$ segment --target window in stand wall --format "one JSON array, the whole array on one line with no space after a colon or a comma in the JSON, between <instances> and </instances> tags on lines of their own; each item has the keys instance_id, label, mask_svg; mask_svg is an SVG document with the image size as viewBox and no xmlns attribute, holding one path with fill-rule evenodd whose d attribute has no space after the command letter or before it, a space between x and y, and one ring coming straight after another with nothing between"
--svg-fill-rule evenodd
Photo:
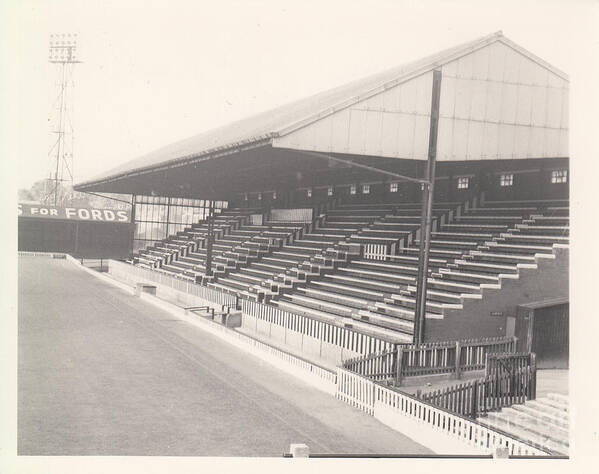
<instances>
[{"instance_id":1,"label":"window in stand wall","mask_svg":"<svg viewBox=\"0 0 599 474\"><path fill-rule=\"evenodd\" d=\"M357 186L355 184L351 184L353 185L350 185L350 193L351 195L355 195L357 191Z\"/></svg>"},{"instance_id":2,"label":"window in stand wall","mask_svg":"<svg viewBox=\"0 0 599 474\"><path fill-rule=\"evenodd\" d=\"M503 187L508 187L513 186L513 179L514 175L512 174L501 174L500 177L500 186Z\"/></svg>"},{"instance_id":3,"label":"window in stand wall","mask_svg":"<svg viewBox=\"0 0 599 474\"><path fill-rule=\"evenodd\" d=\"M469 189L470 177L460 177L458 178L457 187L459 189Z\"/></svg>"},{"instance_id":4,"label":"window in stand wall","mask_svg":"<svg viewBox=\"0 0 599 474\"><path fill-rule=\"evenodd\" d=\"M334 191L332 186L329 186L327 189L327 196L333 196L333 193Z\"/></svg>"},{"instance_id":5,"label":"window in stand wall","mask_svg":"<svg viewBox=\"0 0 599 474\"><path fill-rule=\"evenodd\" d=\"M551 176L551 184L567 183L567 170L563 169L561 170L553 170Z\"/></svg>"},{"instance_id":6,"label":"window in stand wall","mask_svg":"<svg viewBox=\"0 0 599 474\"><path fill-rule=\"evenodd\" d=\"M370 192L370 185L366 184L362 186L362 194L369 194Z\"/></svg>"},{"instance_id":7,"label":"window in stand wall","mask_svg":"<svg viewBox=\"0 0 599 474\"><path fill-rule=\"evenodd\" d=\"M395 193L398 192L399 187L399 183L395 182L391 182L393 183L390 183L390 187L389 189L391 193Z\"/></svg>"}]
</instances>

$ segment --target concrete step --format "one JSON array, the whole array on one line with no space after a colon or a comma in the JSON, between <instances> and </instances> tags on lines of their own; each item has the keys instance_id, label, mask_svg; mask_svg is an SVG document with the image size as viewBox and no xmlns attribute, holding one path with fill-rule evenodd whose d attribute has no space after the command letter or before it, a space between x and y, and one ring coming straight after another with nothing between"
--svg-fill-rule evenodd
<instances>
[{"instance_id":1,"label":"concrete step","mask_svg":"<svg viewBox=\"0 0 599 474\"><path fill-rule=\"evenodd\" d=\"M218 283L227 287L230 289L234 290L238 290L247 291L248 289L251 285L240 281L228 278L219 278L217 282Z\"/></svg>"},{"instance_id":2,"label":"concrete step","mask_svg":"<svg viewBox=\"0 0 599 474\"><path fill-rule=\"evenodd\" d=\"M535 400L537 403L542 404L550 408L562 411L568 414L569 410L569 406L568 401L557 400L549 397L542 397Z\"/></svg>"},{"instance_id":3,"label":"concrete step","mask_svg":"<svg viewBox=\"0 0 599 474\"><path fill-rule=\"evenodd\" d=\"M358 309L368 309L372 307L372 302L368 300L348 296L307 286L303 288L297 288L295 292L323 300L341 304Z\"/></svg>"},{"instance_id":4,"label":"concrete step","mask_svg":"<svg viewBox=\"0 0 599 474\"><path fill-rule=\"evenodd\" d=\"M458 269L467 270L471 272L477 272L491 274L517 274L519 269L514 265L503 265L480 262L475 262L463 260L456 260L455 263Z\"/></svg>"},{"instance_id":5,"label":"concrete step","mask_svg":"<svg viewBox=\"0 0 599 474\"><path fill-rule=\"evenodd\" d=\"M498 233L507 231L509 227L508 225L488 224L479 224L461 223L457 224L453 223L451 224L446 224L441 226L441 231L471 232L475 232Z\"/></svg>"},{"instance_id":6,"label":"concrete step","mask_svg":"<svg viewBox=\"0 0 599 474\"><path fill-rule=\"evenodd\" d=\"M550 439L558 443L569 444L569 430L542 419L514 409L510 407L507 407L498 412L488 412L489 418L494 418L512 426L517 426Z\"/></svg>"},{"instance_id":7,"label":"concrete step","mask_svg":"<svg viewBox=\"0 0 599 474\"><path fill-rule=\"evenodd\" d=\"M539 418L546 422L551 423L563 428L568 428L569 424L569 420L567 416L557 415L554 413L548 412L543 409L536 406L531 405L532 401L522 405L513 405L511 408L522 412L531 416Z\"/></svg>"},{"instance_id":8,"label":"concrete step","mask_svg":"<svg viewBox=\"0 0 599 474\"><path fill-rule=\"evenodd\" d=\"M479 418L478 421L491 427L495 427L503 431L505 431L523 440L532 442L536 444L544 447L556 453L566 455L568 454L568 446L560 442L557 442L549 438L519 426L507 423L505 420L492 417L485 417L487 419Z\"/></svg>"},{"instance_id":9,"label":"concrete step","mask_svg":"<svg viewBox=\"0 0 599 474\"><path fill-rule=\"evenodd\" d=\"M520 245L504 243L491 242L487 242L488 249L494 252L500 253L499 252L511 254L522 254L533 255L538 253L543 254L553 254L553 248L550 246L526 245Z\"/></svg>"},{"instance_id":10,"label":"concrete step","mask_svg":"<svg viewBox=\"0 0 599 474\"><path fill-rule=\"evenodd\" d=\"M310 283L312 287L316 287L323 288L329 291L334 292L353 297L361 298L369 300L374 300L383 301L386 293L344 285L327 281L314 281Z\"/></svg>"},{"instance_id":11,"label":"concrete step","mask_svg":"<svg viewBox=\"0 0 599 474\"><path fill-rule=\"evenodd\" d=\"M557 393L549 393L548 395L547 393L547 398L560 402L567 405L569 404L569 397L566 395L561 394Z\"/></svg>"},{"instance_id":12,"label":"concrete step","mask_svg":"<svg viewBox=\"0 0 599 474\"><path fill-rule=\"evenodd\" d=\"M326 278L330 281L343 284L348 285L362 289L375 290L381 292L385 292L389 293L394 292L398 292L400 288L399 284L380 282L382 281L368 280L363 278L334 274L325 274Z\"/></svg>"},{"instance_id":13,"label":"concrete step","mask_svg":"<svg viewBox=\"0 0 599 474\"><path fill-rule=\"evenodd\" d=\"M349 267L339 268L340 274L359 279L371 280L394 283L397 284L413 284L417 280L412 276L406 275L399 273L390 273L370 271Z\"/></svg>"},{"instance_id":14,"label":"concrete step","mask_svg":"<svg viewBox=\"0 0 599 474\"><path fill-rule=\"evenodd\" d=\"M568 420L569 416L568 409L564 410L562 406L556 407L549 403L547 403L548 399L544 398L540 398L538 399L529 401L527 404L530 407L539 411L543 411L545 413L550 414L555 417L563 419Z\"/></svg>"}]
</instances>

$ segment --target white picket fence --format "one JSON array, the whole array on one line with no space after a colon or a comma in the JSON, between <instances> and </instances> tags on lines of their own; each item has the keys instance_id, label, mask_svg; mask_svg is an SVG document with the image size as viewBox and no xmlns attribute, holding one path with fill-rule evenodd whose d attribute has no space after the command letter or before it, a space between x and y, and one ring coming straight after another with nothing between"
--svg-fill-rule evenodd
<instances>
[{"instance_id":1,"label":"white picket fence","mask_svg":"<svg viewBox=\"0 0 599 474\"><path fill-rule=\"evenodd\" d=\"M373 416L389 426L409 436L415 440L429 447L439 454L469 454L492 453L496 447L508 448L510 455L546 456L551 453L528 444L508 434L485 426L475 421L436 407L407 394L398 392L339 367L337 371L337 398Z\"/></svg>"},{"instance_id":2,"label":"white picket fence","mask_svg":"<svg viewBox=\"0 0 599 474\"><path fill-rule=\"evenodd\" d=\"M337 377L337 391L336 396L341 400L369 414L374 416L374 410L375 402L374 398L375 392L375 386L374 382L351 372L338 368Z\"/></svg>"},{"instance_id":3,"label":"white picket fence","mask_svg":"<svg viewBox=\"0 0 599 474\"><path fill-rule=\"evenodd\" d=\"M346 349L348 358L392 349L395 345L391 342L387 341L355 331L316 320L297 314L282 310L276 307L255 302L244 299L240 300L242 312L258 319L284 328L325 342Z\"/></svg>"}]
</instances>

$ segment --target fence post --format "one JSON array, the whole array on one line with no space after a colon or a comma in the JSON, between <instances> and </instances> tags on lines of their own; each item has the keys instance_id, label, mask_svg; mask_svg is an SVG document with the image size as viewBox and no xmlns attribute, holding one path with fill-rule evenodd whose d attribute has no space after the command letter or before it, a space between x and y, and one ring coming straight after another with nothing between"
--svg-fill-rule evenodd
<instances>
[{"instance_id":1,"label":"fence post","mask_svg":"<svg viewBox=\"0 0 599 474\"><path fill-rule=\"evenodd\" d=\"M396 355L397 359L396 364L396 379L395 384L398 388L401 385L402 371L403 354L403 350L400 345L397 348Z\"/></svg>"},{"instance_id":2,"label":"fence post","mask_svg":"<svg viewBox=\"0 0 599 474\"><path fill-rule=\"evenodd\" d=\"M455 346L455 377L458 379L462 378L461 377L461 348L460 341L456 341Z\"/></svg>"},{"instance_id":3,"label":"fence post","mask_svg":"<svg viewBox=\"0 0 599 474\"><path fill-rule=\"evenodd\" d=\"M536 354L531 352L530 355L530 366L531 370L530 377L530 399L532 400L536 399L536 383L537 377L536 358Z\"/></svg>"},{"instance_id":4,"label":"fence post","mask_svg":"<svg viewBox=\"0 0 599 474\"><path fill-rule=\"evenodd\" d=\"M472 387L473 398L472 403L472 411L471 416L472 420L477 418L478 406L478 381L474 380Z\"/></svg>"}]
</instances>

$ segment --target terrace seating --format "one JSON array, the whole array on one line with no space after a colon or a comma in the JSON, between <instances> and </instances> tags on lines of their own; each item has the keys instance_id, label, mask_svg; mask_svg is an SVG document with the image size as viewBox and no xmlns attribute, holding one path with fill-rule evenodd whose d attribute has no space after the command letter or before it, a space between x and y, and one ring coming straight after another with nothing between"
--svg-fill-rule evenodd
<instances>
[{"instance_id":1,"label":"terrace seating","mask_svg":"<svg viewBox=\"0 0 599 474\"><path fill-rule=\"evenodd\" d=\"M249 225L242 216L222 216L220 233L213 245L213 259L216 279L207 283L212 288L267 302L286 310L320 320L350 325L364 333L394 338L398 342L412 342L417 289L416 283L420 241L415 232L419 226L418 204L342 205L318 219L315 224L266 222L262 225ZM457 211L453 203L440 203L433 206L436 223L431 234L426 312L426 318L443 318L447 311L461 309L466 301L484 299L484 289L501 288L502 279L517 277L521 268L535 268L540 258L554 258L554 245L567 245L569 241L569 215L567 201L492 201L478 207ZM135 264L152 267L199 282L205 272L206 249L200 236L206 224L201 224L140 254ZM363 252L362 245L372 243L391 246L401 239L404 246L380 260L371 259Z\"/></svg>"},{"instance_id":2,"label":"terrace seating","mask_svg":"<svg viewBox=\"0 0 599 474\"><path fill-rule=\"evenodd\" d=\"M419 228L421 219L420 213L421 203L404 203L396 205L392 211L385 214L368 225L357 233L351 235L349 241L357 243L395 246L401 238L406 237L412 232ZM439 218L452 210L460 203L443 203L433 205L433 214L435 218Z\"/></svg>"},{"instance_id":3,"label":"terrace seating","mask_svg":"<svg viewBox=\"0 0 599 474\"><path fill-rule=\"evenodd\" d=\"M207 236L208 226L207 221L202 221L191 226L166 239L138 252L130 259L136 264L157 269L181 278L190 279L197 281L205 271L206 250L205 245ZM250 214L255 213L256 209L233 209L224 211L215 217L213 223L215 238L213 245L213 261L217 268L235 268L236 257L227 253L241 245L260 233L254 228L241 238L228 234L240 228L246 223ZM249 249L244 249L245 253L251 253ZM244 259L240 255L239 260Z\"/></svg>"},{"instance_id":4,"label":"terrace seating","mask_svg":"<svg viewBox=\"0 0 599 474\"><path fill-rule=\"evenodd\" d=\"M247 239L249 230L256 230L260 233L244 243L243 247L255 253L253 258L247 258L243 265L217 275L216 282L211 282L209 286L228 292L239 294L257 299L257 293L252 287L259 287L264 280L271 278L273 274L284 270L290 266L296 265L298 260L319 250L311 247L303 247L296 244L296 240L306 228L306 224L300 223L267 222L261 226L247 226L239 229Z\"/></svg>"},{"instance_id":5,"label":"terrace seating","mask_svg":"<svg viewBox=\"0 0 599 474\"><path fill-rule=\"evenodd\" d=\"M281 248L274 250L259 260L251 262L246 266L235 271L219 277L214 286L224 290L233 291L259 298L258 294L264 294L275 295L278 287L285 284L286 279L293 275L297 278L301 266L307 262L320 262L326 252L340 242L344 242L351 234L360 231L362 225L367 225L390 210L393 206L387 205L371 205L355 209L350 206L337 209L328 212L324 221L310 229L304 224L300 223L266 222L263 235L267 237L280 237L281 232L289 234L293 232L295 237L292 241L286 240Z\"/></svg>"},{"instance_id":6,"label":"terrace seating","mask_svg":"<svg viewBox=\"0 0 599 474\"><path fill-rule=\"evenodd\" d=\"M428 318L442 318L445 311L461 309L466 299L482 299L484 288L501 288L501 279L517 275L520 268L536 267L538 258L552 258L554 244L568 245L568 220L567 203L561 202L559 206L544 202L504 202L487 202L484 207L469 209L454 217L451 222L442 222L431 235L426 313ZM400 249L398 255L388 256L385 261L368 260L364 258L356 259L340 267L327 269L319 278L311 279L274 299L271 303L290 311L316 311L363 322L381 328L393 330L409 338L413 333L414 312L416 304L416 280L418 269L419 239L414 239L407 247ZM376 226L399 225L394 230L401 233L411 223L399 221L403 215L383 216L382 222L376 222ZM438 205L439 214L450 206Z\"/></svg>"},{"instance_id":7,"label":"terrace seating","mask_svg":"<svg viewBox=\"0 0 599 474\"><path fill-rule=\"evenodd\" d=\"M386 248L389 254L394 253L401 239L409 237L419 227L420 219L420 203L400 203L398 204L383 204L341 205L333 211L329 211L325 223L307 237L315 241L325 242L329 245L310 244L324 248L322 254L314 257L297 268L287 272L286 276L280 275L274 280L287 283L314 275L321 275L323 271L335 269L338 265L342 265L348 260L348 253L358 253L362 244L374 244ZM435 215L438 219L452 210L451 206L457 203L447 203L434 206ZM347 225L340 229L341 219L361 218L361 223L367 225L360 229ZM328 217L331 212L333 217Z\"/></svg>"}]
</instances>

